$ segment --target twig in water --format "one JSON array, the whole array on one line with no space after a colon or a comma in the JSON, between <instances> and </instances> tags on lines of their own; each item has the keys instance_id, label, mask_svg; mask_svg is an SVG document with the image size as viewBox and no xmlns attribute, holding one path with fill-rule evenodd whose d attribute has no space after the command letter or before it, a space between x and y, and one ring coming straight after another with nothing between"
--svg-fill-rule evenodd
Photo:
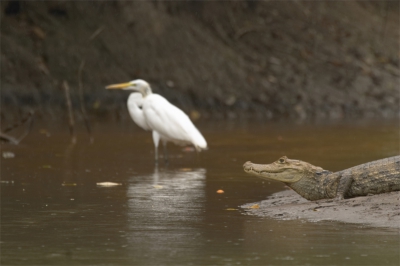
<instances>
[{"instance_id":1,"label":"twig in water","mask_svg":"<svg viewBox=\"0 0 400 266\"><path fill-rule=\"evenodd\" d=\"M0 132L0 139L1 139L10 143L17 145L19 144L18 140L15 138L2 132Z\"/></svg>"},{"instance_id":2,"label":"twig in water","mask_svg":"<svg viewBox=\"0 0 400 266\"><path fill-rule=\"evenodd\" d=\"M82 61L79 68L78 75L79 93L79 97L81 112L84 119L85 125L89 135L90 141L92 144L93 142L93 138L91 132L91 128L90 123L88 119L87 113L85 109L84 102L83 94L82 75L83 68L85 64L85 60L82 60Z\"/></svg>"},{"instance_id":3,"label":"twig in water","mask_svg":"<svg viewBox=\"0 0 400 266\"><path fill-rule=\"evenodd\" d=\"M98 28L89 38L89 40L92 40L104 30L104 26L102 26Z\"/></svg>"},{"instance_id":4,"label":"twig in water","mask_svg":"<svg viewBox=\"0 0 400 266\"><path fill-rule=\"evenodd\" d=\"M18 145L30 132L32 127L33 121L33 116L34 112L35 111L31 110L26 117L25 117L18 122L13 124L12 126L7 127L4 131L4 133L2 132L0 132L0 139L7 141L13 144ZM21 125L22 125L27 121L29 121L29 124L25 131L18 139L11 136L5 133L10 131Z\"/></svg>"},{"instance_id":5,"label":"twig in water","mask_svg":"<svg viewBox=\"0 0 400 266\"><path fill-rule=\"evenodd\" d=\"M70 94L70 92L68 84L66 81L63 81L63 86L65 93L66 100L66 104L68 109L69 123L69 128L71 136L71 141L74 143L76 143L76 137L74 133L74 125L75 123L74 118L71 101Z\"/></svg>"}]
</instances>

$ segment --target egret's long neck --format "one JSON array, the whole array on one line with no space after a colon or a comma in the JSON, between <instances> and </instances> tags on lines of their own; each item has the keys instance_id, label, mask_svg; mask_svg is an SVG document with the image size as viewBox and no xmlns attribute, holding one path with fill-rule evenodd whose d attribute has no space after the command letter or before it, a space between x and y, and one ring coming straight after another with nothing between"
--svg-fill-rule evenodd
<instances>
[{"instance_id":1,"label":"egret's long neck","mask_svg":"<svg viewBox=\"0 0 400 266\"><path fill-rule=\"evenodd\" d=\"M152 91L150 86L147 86L147 88L146 86L142 92L143 98L145 98L147 96L152 94Z\"/></svg>"},{"instance_id":2,"label":"egret's long neck","mask_svg":"<svg viewBox=\"0 0 400 266\"><path fill-rule=\"evenodd\" d=\"M128 99L128 110L131 117L135 122L137 125L146 130L150 129L144 117L143 112L141 108L143 104L143 100L142 95L141 93L131 93L131 94Z\"/></svg>"}]
</instances>

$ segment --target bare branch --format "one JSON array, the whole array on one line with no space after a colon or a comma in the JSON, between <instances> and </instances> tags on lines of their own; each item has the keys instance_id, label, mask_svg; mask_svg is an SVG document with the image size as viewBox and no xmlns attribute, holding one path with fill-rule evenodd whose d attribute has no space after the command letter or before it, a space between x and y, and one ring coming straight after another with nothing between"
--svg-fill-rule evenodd
<instances>
[{"instance_id":1,"label":"bare branch","mask_svg":"<svg viewBox=\"0 0 400 266\"><path fill-rule=\"evenodd\" d=\"M79 96L80 106L81 112L84 119L85 125L89 135L91 144L93 141L93 137L91 133L91 129L90 122L89 122L87 114L84 103L83 93L82 74L83 68L85 64L85 60L82 60L82 61L79 68L78 75L79 92Z\"/></svg>"},{"instance_id":2,"label":"bare branch","mask_svg":"<svg viewBox=\"0 0 400 266\"><path fill-rule=\"evenodd\" d=\"M66 103L68 110L69 122L69 126L71 137L72 139L70 140L74 143L76 143L76 137L74 133L74 127L75 123L74 118L71 101L70 94L70 92L68 84L65 80L63 83L64 92L65 90Z\"/></svg>"}]
</instances>

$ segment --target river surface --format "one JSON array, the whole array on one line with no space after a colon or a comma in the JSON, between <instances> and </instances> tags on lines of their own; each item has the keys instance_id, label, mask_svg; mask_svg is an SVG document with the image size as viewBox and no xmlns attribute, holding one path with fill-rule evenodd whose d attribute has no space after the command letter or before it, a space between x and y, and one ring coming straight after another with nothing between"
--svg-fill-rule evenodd
<instances>
[{"instance_id":1,"label":"river surface","mask_svg":"<svg viewBox=\"0 0 400 266\"><path fill-rule=\"evenodd\" d=\"M270 163L285 155L290 158L303 160L332 171L340 170L373 160L399 154L399 121L360 121L354 122L297 124L289 122L269 123L258 121L241 122L206 121L196 124L209 143L209 150L197 154L191 149L168 144L169 164L160 163L156 168L154 162L154 151L151 135L129 121L92 124L94 143L90 142L83 126L77 128L77 143L72 145L66 124L35 124L31 133L18 146L2 143L1 151L1 265L400 265L400 240L398 230L334 222L307 222L302 220L284 221L247 215L240 205L263 200L269 195L284 189L283 183L269 182L244 173L242 166L244 162ZM116 186L100 186L101 182L114 182Z\"/></svg>"}]
</instances>

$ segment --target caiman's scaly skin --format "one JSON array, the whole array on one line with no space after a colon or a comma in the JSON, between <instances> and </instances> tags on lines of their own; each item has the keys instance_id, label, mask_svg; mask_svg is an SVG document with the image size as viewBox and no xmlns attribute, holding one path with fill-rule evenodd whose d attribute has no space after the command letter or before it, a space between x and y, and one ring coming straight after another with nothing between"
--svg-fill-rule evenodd
<instances>
[{"instance_id":1,"label":"caiman's scaly skin","mask_svg":"<svg viewBox=\"0 0 400 266\"><path fill-rule=\"evenodd\" d=\"M250 162L246 162L243 166L245 172L252 174L265 179L281 181L291 188L303 197L311 201L315 200L335 198L340 199L361 196L365 196L369 194L378 194L400 190L400 156L396 156L375 161L356 166L342 171L332 172L299 160L288 159L285 155L277 161L271 164L254 164Z\"/></svg>"}]
</instances>

